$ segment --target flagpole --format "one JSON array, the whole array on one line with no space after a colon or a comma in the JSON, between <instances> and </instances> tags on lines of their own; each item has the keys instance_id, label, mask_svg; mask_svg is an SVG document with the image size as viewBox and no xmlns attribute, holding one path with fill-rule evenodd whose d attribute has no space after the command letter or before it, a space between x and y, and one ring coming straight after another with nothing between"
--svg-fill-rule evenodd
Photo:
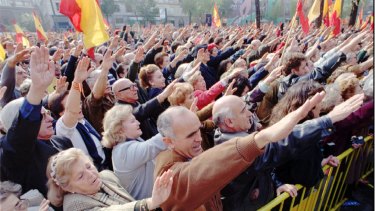
<instances>
[{"instance_id":1,"label":"flagpole","mask_svg":"<svg viewBox=\"0 0 375 211\"><path fill-rule=\"evenodd\" d=\"M284 45L283 49L280 60L279 59L278 64L277 66L281 66L280 65L283 60L285 53L287 47L291 39L290 36L292 34L292 30L291 29L288 31L288 35L286 39L285 46ZM290 27L293 27L295 21L296 21L297 12L297 8L296 6L296 10L290 25ZM305 2L305 0L303 0L302 4L306 3Z\"/></svg>"}]
</instances>

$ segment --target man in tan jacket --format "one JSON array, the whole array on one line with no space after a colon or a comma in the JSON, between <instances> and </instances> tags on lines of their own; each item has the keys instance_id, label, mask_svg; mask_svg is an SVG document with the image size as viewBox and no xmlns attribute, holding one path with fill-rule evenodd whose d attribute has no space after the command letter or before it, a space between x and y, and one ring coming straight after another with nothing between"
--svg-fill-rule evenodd
<instances>
[{"instance_id":1,"label":"man in tan jacket","mask_svg":"<svg viewBox=\"0 0 375 211\"><path fill-rule=\"evenodd\" d=\"M173 107L168 109L159 116L157 124L158 129L163 136L163 140L169 147L169 149L160 153L156 159L155 173L155 177L170 169L175 173L171 195L160 207L164 210L185 210L189 211L194 210L223 210L220 198L220 190L248 167L250 166L257 156L261 155L263 147L268 143L277 141L286 137L297 123L306 116L309 111L323 99L325 93L317 93L312 99L308 101L296 111L291 113L275 124L268 128L245 137L234 138L222 144L203 152L201 147L200 122L194 113L183 107Z\"/></svg>"}]
</instances>

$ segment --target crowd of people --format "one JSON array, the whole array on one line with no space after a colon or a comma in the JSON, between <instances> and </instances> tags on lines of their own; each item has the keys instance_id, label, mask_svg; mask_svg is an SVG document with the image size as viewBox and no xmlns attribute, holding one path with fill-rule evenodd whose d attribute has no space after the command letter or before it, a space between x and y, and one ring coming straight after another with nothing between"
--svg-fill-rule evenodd
<instances>
[{"instance_id":1,"label":"crowd of people","mask_svg":"<svg viewBox=\"0 0 375 211\"><path fill-rule=\"evenodd\" d=\"M337 156L350 147L360 147L361 143L349 141L353 135L361 135L364 128L373 130L374 105L373 100L373 32L368 28L359 30L354 27L343 26L340 35L332 36L333 27L313 28L307 36L298 26L282 24L262 23L260 30L253 24L215 28L195 25L176 28L170 24L145 27L124 26L123 30L108 30L111 40L95 48L94 58L89 58L80 36L70 33L49 33L46 43L31 38L31 47L26 48L4 35L0 35L1 43L6 51L6 60L0 63L1 76L0 103L1 142L0 147L1 185L0 204L6 210L34 208L41 210L217 210L256 210L285 191L293 197L297 195L296 183L313 188L324 176L322 165L338 166Z\"/></svg>"}]
</instances>

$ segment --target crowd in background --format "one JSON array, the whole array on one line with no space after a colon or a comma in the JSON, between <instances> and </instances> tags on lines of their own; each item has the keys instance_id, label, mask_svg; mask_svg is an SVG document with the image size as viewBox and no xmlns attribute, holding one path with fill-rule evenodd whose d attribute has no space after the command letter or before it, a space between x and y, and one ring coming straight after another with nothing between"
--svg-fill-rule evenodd
<instances>
[{"instance_id":1,"label":"crowd in background","mask_svg":"<svg viewBox=\"0 0 375 211\"><path fill-rule=\"evenodd\" d=\"M43 42L31 39L31 47L25 48L4 34L0 38L1 44L6 52L6 60L1 63L0 104L1 141L0 148L1 184L1 206L7 208L53 210L150 210L158 208L165 210L256 210L283 192L287 192L294 198L297 194L295 183L313 188L324 176L322 165L338 166L337 156L350 147L359 148L363 142L352 142L350 137L364 135L363 130L373 131L374 104L373 99L373 32L368 28L361 30L343 25L339 36L332 36L333 27L312 28L309 34L304 34L301 28L285 24L263 23L258 30L254 24L216 28L194 25L177 28L169 24L146 27L125 26L120 30L109 30L111 40L95 48L94 58L89 58L80 36L74 33L48 33L48 41ZM351 184L359 179L354 177ZM350 198L351 187L347 191Z\"/></svg>"}]
</instances>

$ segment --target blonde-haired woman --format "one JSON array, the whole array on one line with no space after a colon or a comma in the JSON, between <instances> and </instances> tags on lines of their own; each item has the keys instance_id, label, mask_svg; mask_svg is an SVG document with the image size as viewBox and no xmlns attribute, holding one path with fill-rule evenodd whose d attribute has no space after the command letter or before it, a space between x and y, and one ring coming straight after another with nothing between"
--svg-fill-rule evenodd
<instances>
[{"instance_id":1,"label":"blonde-haired woman","mask_svg":"<svg viewBox=\"0 0 375 211\"><path fill-rule=\"evenodd\" d=\"M106 112L103 122L103 128L104 128L102 145L108 148L113 148L112 153L112 162L114 172L119 179L122 186L136 199L146 198L151 196L154 179L153 177L155 165L154 164L154 160L159 153L167 148L162 139L162 136L158 134L146 141L141 138L142 132L140 128L140 124L136 119L132 113L132 107L128 105L117 105Z\"/></svg>"},{"instance_id":2,"label":"blonde-haired woman","mask_svg":"<svg viewBox=\"0 0 375 211\"><path fill-rule=\"evenodd\" d=\"M47 166L48 188L48 199L54 206L59 206L63 205L63 209L68 211L72 210L76 211L97 209L104 210L150 210L155 209L169 197L173 181L173 175L171 171L156 179L152 194L152 198L148 198L140 201L135 201L131 195L121 186L117 177L111 171L105 170L99 173L93 164L92 160L79 149L75 148L62 151L50 158Z\"/></svg>"}]
</instances>

